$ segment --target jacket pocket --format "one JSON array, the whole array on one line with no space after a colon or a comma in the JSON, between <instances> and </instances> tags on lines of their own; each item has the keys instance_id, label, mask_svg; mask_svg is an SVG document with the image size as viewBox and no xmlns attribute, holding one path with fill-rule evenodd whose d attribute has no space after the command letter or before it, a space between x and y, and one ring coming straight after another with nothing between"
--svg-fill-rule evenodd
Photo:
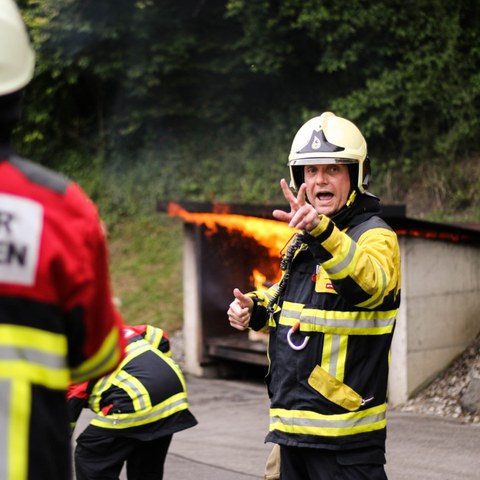
<instances>
[{"instance_id":1,"label":"jacket pocket","mask_svg":"<svg viewBox=\"0 0 480 480\"><path fill-rule=\"evenodd\" d=\"M309 385L326 398L336 404L349 411L357 411L362 406L363 398L351 388L331 375L319 365L317 365L309 376L308 381Z\"/></svg>"}]
</instances>

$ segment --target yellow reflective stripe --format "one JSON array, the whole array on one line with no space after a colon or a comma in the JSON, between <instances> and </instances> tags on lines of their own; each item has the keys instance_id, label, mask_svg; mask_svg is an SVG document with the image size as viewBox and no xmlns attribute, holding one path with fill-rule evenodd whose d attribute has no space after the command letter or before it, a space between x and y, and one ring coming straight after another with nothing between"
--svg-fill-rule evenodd
<instances>
[{"instance_id":1,"label":"yellow reflective stripe","mask_svg":"<svg viewBox=\"0 0 480 480\"><path fill-rule=\"evenodd\" d=\"M185 393L186 389L186 385L184 377L182 372L180 368L173 359L170 358L164 355L160 352L159 351L155 351L155 353L163 359L170 367L176 374L182 386L182 388Z\"/></svg>"},{"instance_id":2,"label":"yellow reflective stripe","mask_svg":"<svg viewBox=\"0 0 480 480\"><path fill-rule=\"evenodd\" d=\"M322 352L321 367L330 372L330 362L332 346L333 336L329 334L325 334Z\"/></svg>"},{"instance_id":3,"label":"yellow reflective stripe","mask_svg":"<svg viewBox=\"0 0 480 480\"><path fill-rule=\"evenodd\" d=\"M10 450L10 456L12 479L18 480L27 478L28 468L29 427L30 419L31 391L31 387L28 383L14 380L13 383L12 393L11 428L9 432Z\"/></svg>"},{"instance_id":4,"label":"yellow reflective stripe","mask_svg":"<svg viewBox=\"0 0 480 480\"><path fill-rule=\"evenodd\" d=\"M7 480L26 480L28 473L29 424L30 420L31 388L28 382L21 380L0 380L0 401L6 414L0 416L0 478Z\"/></svg>"},{"instance_id":5,"label":"yellow reflective stripe","mask_svg":"<svg viewBox=\"0 0 480 480\"><path fill-rule=\"evenodd\" d=\"M276 430L291 434L325 436L342 436L369 432L382 429L386 427L386 404L381 405L357 412L350 412L343 414L325 415L310 411L277 409L274 408L270 410L270 431Z\"/></svg>"},{"instance_id":6,"label":"yellow reflective stripe","mask_svg":"<svg viewBox=\"0 0 480 480\"><path fill-rule=\"evenodd\" d=\"M300 329L303 332L320 332L334 334L369 335L378 335L392 333L398 309L386 311L331 311L305 308L304 305L290 302L284 302L282 310L282 315L279 322L283 326L291 326L295 324L297 320L301 320Z\"/></svg>"},{"instance_id":7,"label":"yellow reflective stripe","mask_svg":"<svg viewBox=\"0 0 480 480\"><path fill-rule=\"evenodd\" d=\"M163 330L159 328L153 327L149 324L146 329L144 339L147 341L156 348L158 348L161 342L163 335Z\"/></svg>"},{"instance_id":8,"label":"yellow reflective stripe","mask_svg":"<svg viewBox=\"0 0 480 480\"><path fill-rule=\"evenodd\" d=\"M321 365L323 369L329 372L332 376L341 381L343 381L345 369L345 364L348 340L348 335L337 335L325 334L322 355Z\"/></svg>"},{"instance_id":9,"label":"yellow reflective stripe","mask_svg":"<svg viewBox=\"0 0 480 480\"><path fill-rule=\"evenodd\" d=\"M109 389L111 385L115 383L115 378L124 367L133 359L144 352L152 350L150 344L145 340L142 339L127 345L125 349L125 356L116 369L111 373L101 378L94 386L89 398L89 407L94 411L100 411L100 403L104 392Z\"/></svg>"},{"instance_id":10,"label":"yellow reflective stripe","mask_svg":"<svg viewBox=\"0 0 480 480\"><path fill-rule=\"evenodd\" d=\"M117 373L112 383L126 392L132 401L132 404L135 411L144 410L151 407L150 397L145 387L141 384L139 380L126 372L122 370Z\"/></svg>"},{"instance_id":11,"label":"yellow reflective stripe","mask_svg":"<svg viewBox=\"0 0 480 480\"><path fill-rule=\"evenodd\" d=\"M248 295L253 297L257 297L258 301L259 304L265 307L267 306L270 301L276 294L279 284L277 283L270 287L266 290L259 290L252 292L251 291Z\"/></svg>"},{"instance_id":12,"label":"yellow reflective stripe","mask_svg":"<svg viewBox=\"0 0 480 480\"><path fill-rule=\"evenodd\" d=\"M69 380L69 370L66 368L51 368L31 362L22 360L15 361L0 361L0 378L12 378L21 379L30 383L41 385L47 388L63 390L68 386Z\"/></svg>"},{"instance_id":13,"label":"yellow reflective stripe","mask_svg":"<svg viewBox=\"0 0 480 480\"><path fill-rule=\"evenodd\" d=\"M6 324L0 325L0 345L4 345L13 346L19 348L27 348L33 350L37 350L41 352L46 352L60 356L65 356L67 353L67 341L65 335L45 331L30 327Z\"/></svg>"},{"instance_id":14,"label":"yellow reflective stripe","mask_svg":"<svg viewBox=\"0 0 480 480\"><path fill-rule=\"evenodd\" d=\"M189 407L186 392L180 392L161 403L151 408L146 411L138 412L121 413L105 416L101 413L97 414L91 422L91 424L99 427L108 428L121 429L148 424L168 417Z\"/></svg>"},{"instance_id":15,"label":"yellow reflective stripe","mask_svg":"<svg viewBox=\"0 0 480 480\"><path fill-rule=\"evenodd\" d=\"M372 297L364 302L358 304L359 307L366 308L373 308L381 304L385 296L385 292L387 288L387 279L385 271L377 260L374 260L373 264L376 272L375 276L377 281L373 283L377 286L375 295L375 291L371 296Z\"/></svg>"},{"instance_id":16,"label":"yellow reflective stripe","mask_svg":"<svg viewBox=\"0 0 480 480\"><path fill-rule=\"evenodd\" d=\"M118 345L119 337L119 331L115 326L109 333L96 353L77 367L71 370L72 383L80 383L84 381L99 377L114 368L119 361L121 356L121 352Z\"/></svg>"},{"instance_id":17,"label":"yellow reflective stripe","mask_svg":"<svg viewBox=\"0 0 480 480\"><path fill-rule=\"evenodd\" d=\"M336 365L337 363L336 371L334 375L336 378L342 381L344 380L345 372L345 368L347 352L348 341L349 339L348 335L341 335L337 337L338 339L338 343L337 358Z\"/></svg>"},{"instance_id":18,"label":"yellow reflective stripe","mask_svg":"<svg viewBox=\"0 0 480 480\"><path fill-rule=\"evenodd\" d=\"M37 328L5 324L0 326L0 377L22 379L28 382L55 389L65 389L69 380L69 372L66 364L67 348L67 340L63 335L36 329Z\"/></svg>"},{"instance_id":19,"label":"yellow reflective stripe","mask_svg":"<svg viewBox=\"0 0 480 480\"><path fill-rule=\"evenodd\" d=\"M338 279L347 277L352 269L352 265L356 263L355 259L358 259L357 245L350 237L345 236L341 244L339 249L337 249L333 258L323 263L322 266L328 274L330 279Z\"/></svg>"}]
</instances>

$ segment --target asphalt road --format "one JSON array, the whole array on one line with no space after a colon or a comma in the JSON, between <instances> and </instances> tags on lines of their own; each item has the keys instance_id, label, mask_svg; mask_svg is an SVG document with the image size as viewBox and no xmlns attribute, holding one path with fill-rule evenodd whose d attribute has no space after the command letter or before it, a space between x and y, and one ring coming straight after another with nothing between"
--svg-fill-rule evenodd
<instances>
[{"instance_id":1,"label":"asphalt road","mask_svg":"<svg viewBox=\"0 0 480 480\"><path fill-rule=\"evenodd\" d=\"M271 448L271 444L263 444L268 427L268 400L262 382L252 382L212 379L203 379L187 376L187 384L191 410L199 422L198 426L174 435L165 466L164 480L231 480L262 479L265 461ZM480 425L465 425L454 419L388 411L387 472L389 480L480 480ZM81 431L90 417L89 412L85 412L80 419L76 432ZM121 480L127 477L122 473Z\"/></svg>"}]
</instances>

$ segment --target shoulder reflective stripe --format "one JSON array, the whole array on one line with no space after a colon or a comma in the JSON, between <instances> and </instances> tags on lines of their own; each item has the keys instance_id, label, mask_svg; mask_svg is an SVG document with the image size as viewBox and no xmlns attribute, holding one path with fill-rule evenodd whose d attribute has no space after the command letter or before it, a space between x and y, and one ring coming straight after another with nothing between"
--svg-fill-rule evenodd
<instances>
[{"instance_id":1,"label":"shoulder reflective stripe","mask_svg":"<svg viewBox=\"0 0 480 480\"><path fill-rule=\"evenodd\" d=\"M129 428L154 422L168 417L179 411L189 408L186 392L182 392L171 397L165 401L143 412L122 413L105 416L101 414L97 414L91 422L92 425L105 428L116 428L118 429Z\"/></svg>"},{"instance_id":2,"label":"shoulder reflective stripe","mask_svg":"<svg viewBox=\"0 0 480 480\"><path fill-rule=\"evenodd\" d=\"M172 358L167 356L163 354L159 351L158 350L154 352L154 353L161 357L163 361L165 361L176 374L182 386L183 391L186 392L186 385L184 377L180 367L177 364Z\"/></svg>"},{"instance_id":3,"label":"shoulder reflective stripe","mask_svg":"<svg viewBox=\"0 0 480 480\"><path fill-rule=\"evenodd\" d=\"M132 401L133 407L136 411L144 410L151 407L150 397L146 389L137 378L136 378L122 370L117 373L113 379L112 383L126 392Z\"/></svg>"},{"instance_id":4,"label":"shoulder reflective stripe","mask_svg":"<svg viewBox=\"0 0 480 480\"><path fill-rule=\"evenodd\" d=\"M284 302L281 317L279 323L285 326L291 326L299 319L301 323L300 328L301 332L320 332L336 334L341 334L374 335L391 333L394 326L398 309L386 311L331 311L305 308L302 304L293 304L289 302Z\"/></svg>"},{"instance_id":5,"label":"shoulder reflective stripe","mask_svg":"<svg viewBox=\"0 0 480 480\"><path fill-rule=\"evenodd\" d=\"M145 340L146 340L150 343L157 349L161 341L163 334L163 330L148 325L146 331Z\"/></svg>"},{"instance_id":6,"label":"shoulder reflective stripe","mask_svg":"<svg viewBox=\"0 0 480 480\"><path fill-rule=\"evenodd\" d=\"M314 412L299 410L290 411L282 409L270 409L270 431L276 430L292 434L305 435L330 436L342 436L368 432L382 429L386 427L386 404L357 412L349 412L344 414L328 415L324 415Z\"/></svg>"},{"instance_id":7,"label":"shoulder reflective stripe","mask_svg":"<svg viewBox=\"0 0 480 480\"><path fill-rule=\"evenodd\" d=\"M79 366L71 370L72 382L75 383L80 383L87 380L100 377L106 372L114 368L120 358L121 354L118 343L119 339L119 331L115 326L107 336L96 354L88 359Z\"/></svg>"},{"instance_id":8,"label":"shoulder reflective stripe","mask_svg":"<svg viewBox=\"0 0 480 480\"><path fill-rule=\"evenodd\" d=\"M7 480L27 480L28 464L29 430L31 397L31 388L28 382L20 380L0 380L0 401L4 409L8 413L0 416L0 478Z\"/></svg>"},{"instance_id":9,"label":"shoulder reflective stripe","mask_svg":"<svg viewBox=\"0 0 480 480\"><path fill-rule=\"evenodd\" d=\"M331 278L336 278L340 276L342 277L347 275L340 275L342 271L346 269L351 263L354 257L357 250L357 245L349 237L345 237L346 239L345 243L348 248L344 250L337 253L334 258L323 263L322 266Z\"/></svg>"},{"instance_id":10,"label":"shoulder reflective stripe","mask_svg":"<svg viewBox=\"0 0 480 480\"><path fill-rule=\"evenodd\" d=\"M126 354L124 358L115 370L111 373L101 378L94 386L89 398L89 408L95 412L100 411L100 403L104 392L109 389L112 384L115 384L115 378L130 361L143 353L151 350L150 344L145 340L142 339L127 345L125 351Z\"/></svg>"}]
</instances>

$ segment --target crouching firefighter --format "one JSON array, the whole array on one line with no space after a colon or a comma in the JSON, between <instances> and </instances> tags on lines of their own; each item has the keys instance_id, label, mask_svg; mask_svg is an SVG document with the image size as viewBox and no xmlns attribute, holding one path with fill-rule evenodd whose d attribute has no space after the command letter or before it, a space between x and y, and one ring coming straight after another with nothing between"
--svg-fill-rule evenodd
<instances>
[{"instance_id":1,"label":"crouching firefighter","mask_svg":"<svg viewBox=\"0 0 480 480\"><path fill-rule=\"evenodd\" d=\"M96 414L88 426L78 437L75 452L75 470L77 480L96 479L118 479L125 462L128 480L162 480L165 459L173 434L196 425L197 421L189 410L185 381L180 368L172 359L168 337L162 329L147 325L133 327L125 326L123 332L127 344L125 358L114 372L95 381L72 386L68 392L68 403L72 434L83 407L88 408Z\"/></svg>"}]
</instances>

